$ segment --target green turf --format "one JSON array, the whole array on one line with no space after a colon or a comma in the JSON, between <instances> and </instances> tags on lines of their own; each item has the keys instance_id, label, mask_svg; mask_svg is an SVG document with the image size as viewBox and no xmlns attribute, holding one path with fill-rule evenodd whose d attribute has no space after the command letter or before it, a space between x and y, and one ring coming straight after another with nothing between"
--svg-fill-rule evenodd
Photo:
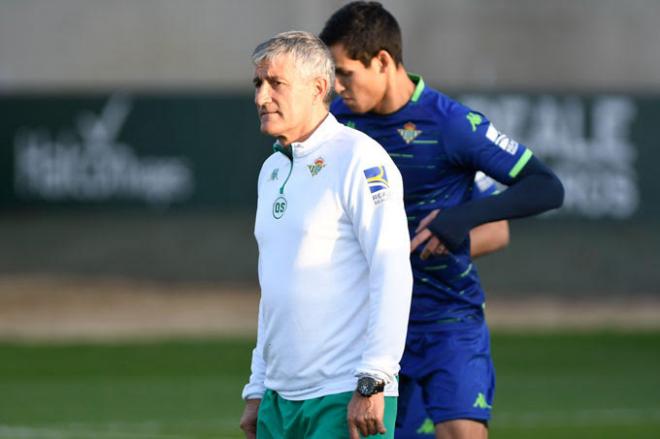
<instances>
[{"instance_id":1,"label":"green turf","mask_svg":"<svg viewBox=\"0 0 660 439\"><path fill-rule=\"evenodd\" d=\"M497 375L497 389L491 438L637 438L660 437L660 333L643 334L557 335L552 336L534 335L522 336L502 335L493 338L493 352Z\"/></svg>"},{"instance_id":2,"label":"green turf","mask_svg":"<svg viewBox=\"0 0 660 439\"><path fill-rule=\"evenodd\" d=\"M0 438L117 439L242 438L237 426L242 408L240 392L248 373L252 341L205 340L113 345L82 345L0 344ZM494 335L493 346L498 378L498 388L490 438L637 438L660 437L660 333L631 334Z\"/></svg>"}]
</instances>

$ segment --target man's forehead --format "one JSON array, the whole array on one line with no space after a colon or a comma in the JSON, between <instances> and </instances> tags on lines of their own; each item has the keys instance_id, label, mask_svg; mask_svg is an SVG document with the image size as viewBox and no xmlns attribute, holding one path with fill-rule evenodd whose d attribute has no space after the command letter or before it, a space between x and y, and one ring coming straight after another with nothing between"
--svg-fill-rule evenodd
<instances>
[{"instance_id":1,"label":"man's forehead","mask_svg":"<svg viewBox=\"0 0 660 439\"><path fill-rule=\"evenodd\" d=\"M351 65L355 63L361 63L359 60L353 59L349 56L345 47L342 43L338 43L333 45L329 48L334 60L336 65L339 67L343 65Z\"/></svg>"},{"instance_id":2,"label":"man's forehead","mask_svg":"<svg viewBox=\"0 0 660 439\"><path fill-rule=\"evenodd\" d=\"M292 60L290 54L280 54L271 58L267 58L258 63L255 67L255 74L262 76L279 76L283 74L288 68L292 67Z\"/></svg>"}]
</instances>

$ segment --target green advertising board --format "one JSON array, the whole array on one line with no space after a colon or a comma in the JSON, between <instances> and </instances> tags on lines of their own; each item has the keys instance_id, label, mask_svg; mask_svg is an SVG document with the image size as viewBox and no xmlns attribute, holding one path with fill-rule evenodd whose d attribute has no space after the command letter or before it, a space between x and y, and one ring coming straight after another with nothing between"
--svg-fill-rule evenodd
<instances>
[{"instance_id":1,"label":"green advertising board","mask_svg":"<svg viewBox=\"0 0 660 439\"><path fill-rule=\"evenodd\" d=\"M254 202L259 165L270 152L271 140L260 134L253 104L247 96L179 95L134 95L117 93L103 96L16 96L0 98L0 142L3 146L0 161L3 181L0 202L6 207L34 206L43 207L112 205L140 207L175 208L212 206L222 208L244 207Z\"/></svg>"},{"instance_id":2,"label":"green advertising board","mask_svg":"<svg viewBox=\"0 0 660 439\"><path fill-rule=\"evenodd\" d=\"M261 134L250 94L200 93L129 93L0 95L0 206L4 212L66 212L111 211L115 229L124 236L123 242L139 242L133 247L118 247L106 236L100 240L96 223L58 218L59 229L75 224L75 230L58 244L66 248L74 238L95 257L86 256L84 272L200 280L255 280L256 253L251 233L256 197L256 180L261 163L271 153L273 140ZM656 136L660 112L660 96L641 96L630 94L455 93L461 101L486 115L500 132L528 146L558 173L566 189L564 208L537 218L512 222L511 244L506 250L477 261L486 289L510 293L564 292L596 294L611 292L660 294L660 259L656 250L660 245L660 188L654 169L660 150ZM6 250L0 251L0 271L61 270L76 271L78 258L61 258L56 245L47 246L33 236L53 236L45 232L38 234L22 221L7 219L1 231ZM187 237L196 244L183 256L172 248L172 235L185 247ZM144 219L119 224L125 210L144 213ZM214 219L166 216L169 212L184 215L188 212L210 212ZM155 232L157 221L167 221L163 237ZM101 253L114 248L119 256L109 261ZM149 268L139 267L139 261L149 261ZM26 247L17 253L10 245Z\"/></svg>"},{"instance_id":3,"label":"green advertising board","mask_svg":"<svg viewBox=\"0 0 660 439\"><path fill-rule=\"evenodd\" d=\"M176 94L158 95L115 93L104 95L78 96L40 95L0 97L0 132L2 184L0 203L8 207L26 205L91 205L108 203L179 208L197 206L229 208L250 206L254 203L256 177L260 164L269 153L272 140L260 134L250 95L203 94L195 95ZM557 171L567 189L566 205L555 216L588 219L612 219L659 218L660 199L654 179L653 164L658 151L655 133L660 114L660 99L623 95L459 94L460 100L488 116L501 132L527 145Z\"/></svg>"},{"instance_id":4,"label":"green advertising board","mask_svg":"<svg viewBox=\"0 0 660 439\"><path fill-rule=\"evenodd\" d=\"M566 189L565 205L556 215L564 217L623 220L641 218L660 218L659 184L654 181L653 163L660 153L657 147L656 127L660 117L660 97L645 98L628 95L539 95L519 94L461 95L463 102L487 114L502 132L531 147L536 154L550 164L560 177Z\"/></svg>"}]
</instances>

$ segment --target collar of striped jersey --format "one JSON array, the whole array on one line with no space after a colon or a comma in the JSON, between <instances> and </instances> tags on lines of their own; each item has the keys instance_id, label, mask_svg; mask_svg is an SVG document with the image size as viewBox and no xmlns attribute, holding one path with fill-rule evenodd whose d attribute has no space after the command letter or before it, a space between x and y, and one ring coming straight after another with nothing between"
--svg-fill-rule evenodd
<instances>
[{"instance_id":1,"label":"collar of striped jersey","mask_svg":"<svg viewBox=\"0 0 660 439\"><path fill-rule=\"evenodd\" d=\"M421 76L413 73L408 72L408 76L411 80L416 86L414 90L413 94L411 98L411 102L416 103L419 99L425 87L425 82Z\"/></svg>"},{"instance_id":2,"label":"collar of striped jersey","mask_svg":"<svg viewBox=\"0 0 660 439\"><path fill-rule=\"evenodd\" d=\"M323 121L305 141L301 142L293 142L290 146L292 148L286 148L276 141L273 146L273 152L280 152L290 158L300 158L310 154L322 146L322 144L336 132L337 128L342 126L330 112Z\"/></svg>"}]
</instances>

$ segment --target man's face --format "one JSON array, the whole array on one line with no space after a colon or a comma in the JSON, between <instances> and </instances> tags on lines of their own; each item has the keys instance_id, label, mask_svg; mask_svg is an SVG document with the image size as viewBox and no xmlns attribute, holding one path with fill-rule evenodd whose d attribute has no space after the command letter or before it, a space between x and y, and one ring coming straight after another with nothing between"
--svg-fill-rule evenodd
<instances>
[{"instance_id":1,"label":"man's face","mask_svg":"<svg viewBox=\"0 0 660 439\"><path fill-rule=\"evenodd\" d=\"M355 113L365 113L372 110L381 103L385 96L386 88L386 75L382 71L380 62L376 58L372 58L369 66L365 67L361 61L350 58L342 44L337 44L329 47L336 65L336 72L335 91L339 94L346 105Z\"/></svg>"},{"instance_id":2,"label":"man's face","mask_svg":"<svg viewBox=\"0 0 660 439\"><path fill-rule=\"evenodd\" d=\"M302 76L289 55L281 55L269 61L265 61L255 67L254 83L255 87L255 100L261 124L260 128L263 133L276 137L285 145L297 140L306 132L316 92L314 88L313 81Z\"/></svg>"}]
</instances>

